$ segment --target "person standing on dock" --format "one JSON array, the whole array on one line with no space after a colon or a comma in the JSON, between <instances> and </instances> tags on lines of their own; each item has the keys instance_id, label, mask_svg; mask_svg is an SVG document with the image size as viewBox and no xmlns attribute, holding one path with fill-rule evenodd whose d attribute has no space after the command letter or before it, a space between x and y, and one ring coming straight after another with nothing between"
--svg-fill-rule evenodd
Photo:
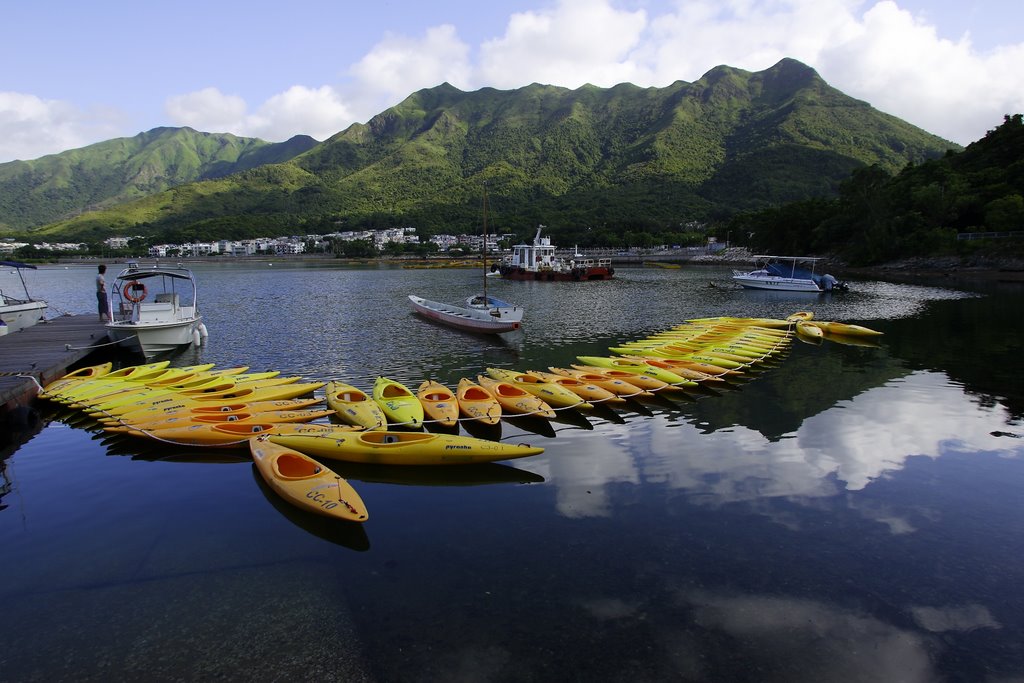
<instances>
[{"instance_id":1,"label":"person standing on dock","mask_svg":"<svg viewBox=\"0 0 1024 683\"><path fill-rule=\"evenodd\" d=\"M102 323L108 320L108 303L105 278L106 266L102 264L98 266L98 274L96 278L96 295L98 303L98 309L99 319Z\"/></svg>"}]
</instances>

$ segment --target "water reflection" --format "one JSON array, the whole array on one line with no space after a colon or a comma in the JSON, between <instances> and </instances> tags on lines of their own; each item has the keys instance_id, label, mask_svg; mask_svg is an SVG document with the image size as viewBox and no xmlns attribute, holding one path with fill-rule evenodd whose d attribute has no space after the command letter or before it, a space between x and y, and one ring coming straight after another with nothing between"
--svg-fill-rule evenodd
<instances>
[{"instance_id":1,"label":"water reflection","mask_svg":"<svg viewBox=\"0 0 1024 683\"><path fill-rule=\"evenodd\" d=\"M671 644L683 655L678 665L698 680L726 669L760 681L887 681L925 682L937 680L937 672L932 663L932 644L926 636L885 622L869 614L820 601L764 595L733 595L680 588L676 595L677 606L690 612L696 625L705 631L700 641L694 642L684 633L673 634L683 642ZM705 669L707 660L713 660L717 667L709 671ZM704 647L710 639L714 649L709 654Z\"/></svg>"},{"instance_id":2,"label":"water reflection","mask_svg":"<svg viewBox=\"0 0 1024 683\"><path fill-rule=\"evenodd\" d=\"M285 501L268 486L254 464L251 468L253 478L268 503L287 520L307 533L334 544L359 552L364 552L370 550L370 541L364 524L333 519L302 510Z\"/></svg>"},{"instance_id":3,"label":"water reflection","mask_svg":"<svg viewBox=\"0 0 1024 683\"><path fill-rule=\"evenodd\" d=\"M835 407L805 419L797 430L773 441L741 424L704 434L696 423L676 423L674 430L655 419L632 418L624 425L607 424L600 439L588 440L582 452L541 458L542 465L534 465L558 490L556 507L565 517L610 516L615 506L608 491L615 483L658 484L685 491L693 503L712 506L782 497L807 504L811 500L864 489L873 481L904 467L908 458L915 456L937 457L948 452L988 451L1004 457L1021 457L1024 448L992 435L1007 418L1002 408L979 412L960 388L939 373L917 372L838 403ZM885 509L862 508L863 516L887 525L893 534L913 531L912 524Z\"/></svg>"}]
</instances>

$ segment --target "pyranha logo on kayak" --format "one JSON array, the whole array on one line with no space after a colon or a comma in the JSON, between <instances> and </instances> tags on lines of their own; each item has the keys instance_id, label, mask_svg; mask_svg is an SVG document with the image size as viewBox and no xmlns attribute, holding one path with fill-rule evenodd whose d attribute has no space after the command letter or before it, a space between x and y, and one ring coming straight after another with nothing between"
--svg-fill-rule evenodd
<instances>
[{"instance_id":1,"label":"pyranha logo on kayak","mask_svg":"<svg viewBox=\"0 0 1024 683\"><path fill-rule=\"evenodd\" d=\"M459 444L446 444L445 447L446 450L471 450L471 446L467 445Z\"/></svg>"}]
</instances>

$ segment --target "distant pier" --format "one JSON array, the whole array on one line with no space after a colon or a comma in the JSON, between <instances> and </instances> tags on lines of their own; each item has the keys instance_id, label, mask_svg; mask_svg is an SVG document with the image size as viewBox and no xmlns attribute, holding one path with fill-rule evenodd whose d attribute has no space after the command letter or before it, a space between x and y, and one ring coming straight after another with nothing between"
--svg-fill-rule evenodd
<instances>
[{"instance_id":1,"label":"distant pier","mask_svg":"<svg viewBox=\"0 0 1024 683\"><path fill-rule=\"evenodd\" d=\"M98 348L104 348L108 342L106 330L95 314L58 317L41 322L19 331L0 336L0 412L27 405L37 394L37 383L43 386L65 374L72 365L81 360Z\"/></svg>"}]
</instances>

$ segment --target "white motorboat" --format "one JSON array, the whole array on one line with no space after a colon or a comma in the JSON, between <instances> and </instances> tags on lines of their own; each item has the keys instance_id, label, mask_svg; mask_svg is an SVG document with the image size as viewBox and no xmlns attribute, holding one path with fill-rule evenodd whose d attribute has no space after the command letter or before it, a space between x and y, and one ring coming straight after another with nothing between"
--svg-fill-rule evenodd
<instances>
[{"instance_id":1,"label":"white motorboat","mask_svg":"<svg viewBox=\"0 0 1024 683\"><path fill-rule=\"evenodd\" d=\"M734 270L732 280L747 289L818 293L836 290L844 290L848 287L830 274L819 275L814 271L820 258L766 255L754 255L755 268L750 271Z\"/></svg>"},{"instance_id":2,"label":"white motorboat","mask_svg":"<svg viewBox=\"0 0 1024 683\"><path fill-rule=\"evenodd\" d=\"M21 269L37 269L34 265L13 261L0 261L0 266L13 268L18 274L24 293L24 298L12 296L0 289L0 334L12 333L33 325L44 319L48 305L46 301L35 299L30 296Z\"/></svg>"},{"instance_id":3,"label":"white motorboat","mask_svg":"<svg viewBox=\"0 0 1024 683\"><path fill-rule=\"evenodd\" d=\"M192 272L184 267L141 269L135 262L131 262L113 281L109 299L111 310L106 328L111 339L142 354L146 359L192 344L200 345L208 334L198 308L196 282Z\"/></svg>"},{"instance_id":4,"label":"white motorboat","mask_svg":"<svg viewBox=\"0 0 1024 683\"><path fill-rule=\"evenodd\" d=\"M484 246L483 251L483 292L466 298L464 306L451 305L429 300L413 295L408 297L415 311L426 317L459 329L483 333L503 333L519 330L524 312L523 308L489 295L487 291L487 280L489 273L487 265L487 195L485 186L484 192L483 209L484 216L483 225Z\"/></svg>"}]
</instances>

